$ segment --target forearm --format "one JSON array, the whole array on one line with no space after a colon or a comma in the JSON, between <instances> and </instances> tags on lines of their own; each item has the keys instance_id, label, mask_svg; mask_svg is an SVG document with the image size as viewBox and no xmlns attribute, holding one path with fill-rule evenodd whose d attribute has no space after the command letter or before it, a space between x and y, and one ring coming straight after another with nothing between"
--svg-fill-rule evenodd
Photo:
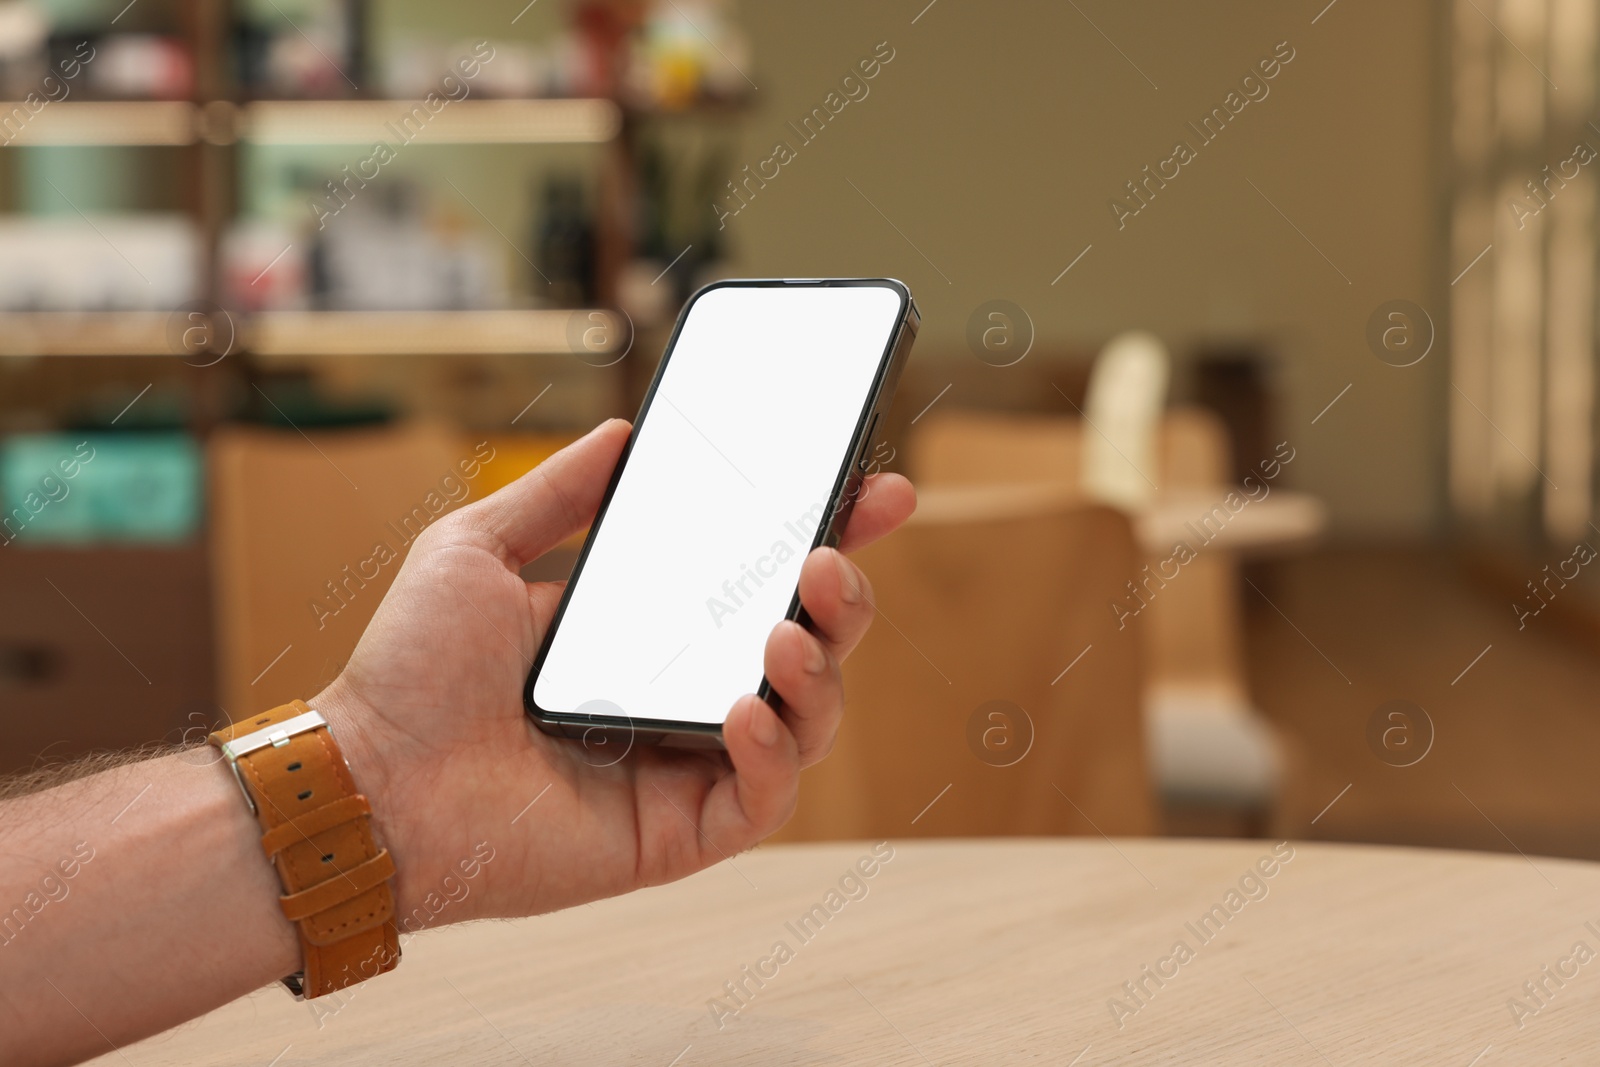
<instances>
[{"instance_id":1,"label":"forearm","mask_svg":"<svg viewBox=\"0 0 1600 1067\"><path fill-rule=\"evenodd\" d=\"M259 832L229 771L213 749L202 748L117 769L0 805L0 1017L0 1063L22 1065L71 1062L102 1053L197 1016L300 968L296 931L278 910L276 877L259 846Z\"/></svg>"}]
</instances>

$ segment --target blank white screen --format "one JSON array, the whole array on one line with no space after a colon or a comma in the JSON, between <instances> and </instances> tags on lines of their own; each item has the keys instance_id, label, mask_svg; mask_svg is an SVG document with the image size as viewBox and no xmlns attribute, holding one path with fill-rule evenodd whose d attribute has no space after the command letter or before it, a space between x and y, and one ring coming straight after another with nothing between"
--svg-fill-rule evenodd
<instances>
[{"instance_id":1,"label":"blank white screen","mask_svg":"<svg viewBox=\"0 0 1600 1067\"><path fill-rule=\"evenodd\" d=\"M734 286L712 290L693 303L594 540L534 687L535 704L547 712L595 711L589 701L609 701L631 718L720 724L738 696L756 691L763 676L763 647L771 630L785 615L882 357L900 317L900 295L887 287Z\"/></svg>"}]
</instances>

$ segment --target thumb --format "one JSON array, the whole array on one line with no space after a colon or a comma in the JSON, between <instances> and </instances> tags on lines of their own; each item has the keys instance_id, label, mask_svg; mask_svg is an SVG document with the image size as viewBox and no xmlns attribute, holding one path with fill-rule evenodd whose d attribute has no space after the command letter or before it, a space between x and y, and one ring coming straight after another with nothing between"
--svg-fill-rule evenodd
<instances>
[{"instance_id":1,"label":"thumb","mask_svg":"<svg viewBox=\"0 0 1600 1067\"><path fill-rule=\"evenodd\" d=\"M487 535L495 542L498 555L515 571L591 523L631 432L631 426L625 419L611 419L487 498L457 512L455 522Z\"/></svg>"}]
</instances>

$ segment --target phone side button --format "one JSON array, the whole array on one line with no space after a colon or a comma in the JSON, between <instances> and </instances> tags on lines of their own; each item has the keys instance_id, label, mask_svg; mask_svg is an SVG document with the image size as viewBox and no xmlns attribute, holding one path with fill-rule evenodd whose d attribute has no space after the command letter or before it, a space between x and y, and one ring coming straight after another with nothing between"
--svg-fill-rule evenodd
<instances>
[{"instance_id":1,"label":"phone side button","mask_svg":"<svg viewBox=\"0 0 1600 1067\"><path fill-rule=\"evenodd\" d=\"M858 471L866 473L869 468L872 451L875 430L882 412L874 412L866 433L863 437L861 450L856 465Z\"/></svg>"}]
</instances>

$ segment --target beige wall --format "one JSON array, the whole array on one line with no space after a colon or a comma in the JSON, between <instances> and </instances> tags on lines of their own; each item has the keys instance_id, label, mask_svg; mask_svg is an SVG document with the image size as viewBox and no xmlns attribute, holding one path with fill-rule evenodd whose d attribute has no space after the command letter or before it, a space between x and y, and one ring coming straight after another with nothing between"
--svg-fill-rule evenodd
<instances>
[{"instance_id":1,"label":"beige wall","mask_svg":"<svg viewBox=\"0 0 1600 1067\"><path fill-rule=\"evenodd\" d=\"M1287 478L1329 500L1340 533L1416 534L1428 529L1438 510L1442 464L1443 345L1419 366L1401 370L1379 363L1363 339L1367 317L1383 301L1409 297L1434 311L1449 278L1437 257L1439 219L1433 114L1436 43L1433 4L1340 0L1313 24L1325 1L1129 4L1082 0L1077 5L939 0L912 24L924 0L869 5L820 0L805 5L744 2L740 14L754 38L756 105L744 122L739 163L765 160L777 139L799 142L783 123L809 112L881 40L896 50L862 101L851 104L736 217L727 220L736 270L754 275L888 274L908 281L925 311L920 360L972 360L963 340L968 316L984 300L1004 297L1028 309L1040 336L1034 355L1093 347L1115 330L1153 328L1180 354L1205 341L1253 339L1279 355L1280 431L1298 450ZM1203 146L1189 129L1285 39L1296 56L1215 142ZM1198 146L1197 157L1120 233L1107 203L1141 167L1167 157L1180 137ZM1351 382L1354 388L1313 427L1310 420ZM1057 285L1050 280L1090 243L1094 247ZM853 182L906 234L902 238L848 183ZM1307 236L1298 234L1260 195L1264 192Z\"/></svg>"}]
</instances>

